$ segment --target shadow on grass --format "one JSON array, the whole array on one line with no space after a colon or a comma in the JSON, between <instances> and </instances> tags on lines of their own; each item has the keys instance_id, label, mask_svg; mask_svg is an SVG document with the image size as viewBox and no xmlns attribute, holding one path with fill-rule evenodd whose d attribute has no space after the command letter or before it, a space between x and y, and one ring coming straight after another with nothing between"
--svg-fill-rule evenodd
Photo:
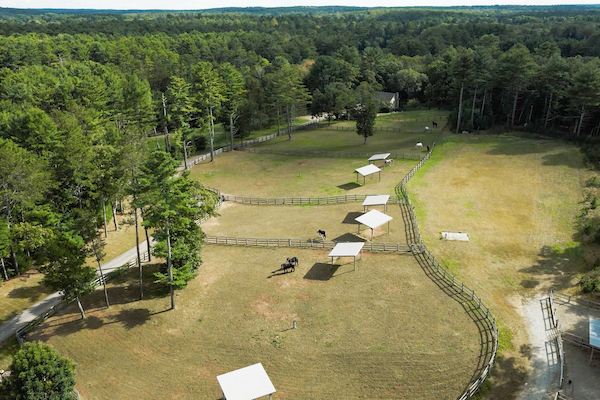
<instances>
[{"instance_id":1,"label":"shadow on grass","mask_svg":"<svg viewBox=\"0 0 600 400\"><path fill-rule=\"evenodd\" d=\"M334 242L366 242L366 239L363 238L355 234L351 233L347 233L333 239Z\"/></svg>"},{"instance_id":2,"label":"shadow on grass","mask_svg":"<svg viewBox=\"0 0 600 400\"><path fill-rule=\"evenodd\" d=\"M306 279L313 280L326 281L332 278L339 267L338 265L333 265L326 263L315 263L303 278Z\"/></svg>"},{"instance_id":3,"label":"shadow on grass","mask_svg":"<svg viewBox=\"0 0 600 400\"><path fill-rule=\"evenodd\" d=\"M357 220L354 220L364 214L361 212L349 212L345 217L343 221L341 222L344 224L348 224L359 225L359 222L355 221Z\"/></svg>"},{"instance_id":4,"label":"shadow on grass","mask_svg":"<svg viewBox=\"0 0 600 400\"><path fill-rule=\"evenodd\" d=\"M525 274L530 275L530 277L521 281L521 286L528 289L536 288L541 282L534 277L537 275L549 276L551 281L550 286L558 291L563 290L572 286L571 280L575 272L585 272L579 270L585 263L583 258L584 250L581 244L575 244L575 245L562 248L555 246L543 246L539 252L537 262L533 265L519 271Z\"/></svg>"},{"instance_id":5,"label":"shadow on grass","mask_svg":"<svg viewBox=\"0 0 600 400\"><path fill-rule=\"evenodd\" d=\"M355 182L350 182L337 186L337 187L343 190L349 191L350 190L355 189L362 186L359 183Z\"/></svg>"},{"instance_id":6,"label":"shadow on grass","mask_svg":"<svg viewBox=\"0 0 600 400\"><path fill-rule=\"evenodd\" d=\"M19 287L14 289L9 292L7 296L11 298L29 299L33 302L43 296L40 293L40 289L38 285L34 287Z\"/></svg>"}]
</instances>

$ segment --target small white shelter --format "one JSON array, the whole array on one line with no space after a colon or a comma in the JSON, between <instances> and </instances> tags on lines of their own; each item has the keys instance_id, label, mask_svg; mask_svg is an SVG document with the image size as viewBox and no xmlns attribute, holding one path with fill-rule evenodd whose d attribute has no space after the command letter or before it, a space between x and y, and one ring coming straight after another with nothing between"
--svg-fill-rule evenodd
<instances>
[{"instance_id":1,"label":"small white shelter","mask_svg":"<svg viewBox=\"0 0 600 400\"><path fill-rule=\"evenodd\" d=\"M389 157L391 153L382 153L378 154L375 154L368 159L369 163L371 163L374 161L381 160L385 160Z\"/></svg>"},{"instance_id":2,"label":"small white shelter","mask_svg":"<svg viewBox=\"0 0 600 400\"><path fill-rule=\"evenodd\" d=\"M389 222L394 218L376 210L372 210L354 219L359 223L371 228L372 232L371 236L371 240L373 240L374 229L378 228L386 223L388 224L388 235L390 231L389 226ZM358 227L358 232L360 232L360 224Z\"/></svg>"},{"instance_id":3,"label":"small white shelter","mask_svg":"<svg viewBox=\"0 0 600 400\"><path fill-rule=\"evenodd\" d=\"M379 205L383 205L384 207L384 212L387 212L387 204L389 200L390 196L391 195L375 195L371 196L367 196L363 202L362 204L363 206L364 212L366 212L367 207L372 206Z\"/></svg>"},{"instance_id":4,"label":"small white shelter","mask_svg":"<svg viewBox=\"0 0 600 400\"><path fill-rule=\"evenodd\" d=\"M364 242L346 242L342 243L337 243L328 255L331 259L332 265L335 257L354 257L354 271L356 268L356 256L360 253L362 260L362 250L364 246Z\"/></svg>"},{"instance_id":5,"label":"small white shelter","mask_svg":"<svg viewBox=\"0 0 600 400\"><path fill-rule=\"evenodd\" d=\"M223 398L227 400L253 400L268 395L270 400L272 394L277 392L261 363L258 363L253 365L233 371L217 376L217 379L222 390Z\"/></svg>"},{"instance_id":6,"label":"small white shelter","mask_svg":"<svg viewBox=\"0 0 600 400\"><path fill-rule=\"evenodd\" d=\"M590 317L589 320L589 342L592 347L591 349L591 353L589 361L589 365L591 363L595 349L600 350L600 320Z\"/></svg>"},{"instance_id":7,"label":"small white shelter","mask_svg":"<svg viewBox=\"0 0 600 400\"><path fill-rule=\"evenodd\" d=\"M366 177L367 175L371 175L377 173L379 173L379 180L381 180L381 169L373 164L369 164L369 165L355 169L355 171L357 174L357 182L358 180L358 176L359 174L363 176L363 186L366 182Z\"/></svg>"}]
</instances>

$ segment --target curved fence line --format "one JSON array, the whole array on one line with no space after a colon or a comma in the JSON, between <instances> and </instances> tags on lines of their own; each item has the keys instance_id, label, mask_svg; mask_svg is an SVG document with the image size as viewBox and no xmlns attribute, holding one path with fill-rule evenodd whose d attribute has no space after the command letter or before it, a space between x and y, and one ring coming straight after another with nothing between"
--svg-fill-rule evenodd
<instances>
[{"instance_id":1,"label":"curved fence line","mask_svg":"<svg viewBox=\"0 0 600 400\"><path fill-rule=\"evenodd\" d=\"M366 158L379 153L365 152L342 152L320 151L313 150L291 149L271 149L257 148L251 147L253 148L246 148L245 151L260 154L278 154L296 156L323 157L332 158ZM424 155L416 153L391 153L389 158L416 160L420 160L424 158Z\"/></svg>"},{"instance_id":2,"label":"curved fence line","mask_svg":"<svg viewBox=\"0 0 600 400\"><path fill-rule=\"evenodd\" d=\"M258 247L283 247L306 248L329 249L333 249L338 242L332 241L325 241L305 239L269 238L253 238L243 237L221 236L212 236L206 236L205 242L211 244L228 245ZM417 246L406 244L382 242L364 242L363 251L378 252L403 252L407 253L420 250Z\"/></svg>"},{"instance_id":3,"label":"curved fence line","mask_svg":"<svg viewBox=\"0 0 600 400\"><path fill-rule=\"evenodd\" d=\"M423 242L419 230L415 214L405 185L424 164L430 157L437 143L437 138L431 150L403 179L395 188L399 200L404 200L405 210L403 214L410 224L411 235L413 240L423 250L417 255L423 262L422 266L439 287L461 304L479 328L482 339L482 344L478 366L480 366L464 392L456 399L463 400L471 398L478 390L489 375L494 364L498 348L498 341L499 333L494 319L491 314L490 310L474 292L458 280L436 261Z\"/></svg>"}]
</instances>

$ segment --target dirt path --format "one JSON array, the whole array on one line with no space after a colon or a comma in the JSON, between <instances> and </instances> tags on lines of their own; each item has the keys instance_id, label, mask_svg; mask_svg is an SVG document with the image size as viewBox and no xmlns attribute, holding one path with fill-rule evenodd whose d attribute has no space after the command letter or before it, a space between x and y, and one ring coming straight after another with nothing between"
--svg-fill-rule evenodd
<instances>
[{"instance_id":1,"label":"dirt path","mask_svg":"<svg viewBox=\"0 0 600 400\"><path fill-rule=\"evenodd\" d=\"M523 388L516 398L518 400L530 400L553 399L558 389L558 383L560 371L560 361L557 356L557 346L553 331L548 323L548 315L546 309L546 295L537 295L533 298L523 298L523 314L528 330L530 341L529 353L528 356L530 364L529 376Z\"/></svg>"}]
</instances>

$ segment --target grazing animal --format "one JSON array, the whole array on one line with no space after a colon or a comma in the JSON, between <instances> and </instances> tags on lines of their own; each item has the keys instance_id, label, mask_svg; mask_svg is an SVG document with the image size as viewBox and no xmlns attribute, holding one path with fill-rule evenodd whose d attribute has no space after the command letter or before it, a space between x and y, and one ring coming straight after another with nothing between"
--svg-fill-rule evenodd
<instances>
[{"instance_id":1,"label":"grazing animal","mask_svg":"<svg viewBox=\"0 0 600 400\"><path fill-rule=\"evenodd\" d=\"M430 130L430 129L427 125L424 129L425 132L429 132Z\"/></svg>"},{"instance_id":2,"label":"grazing animal","mask_svg":"<svg viewBox=\"0 0 600 400\"><path fill-rule=\"evenodd\" d=\"M288 264L292 264L295 267L299 265L299 261L297 257L289 257L291 258L287 258L286 261Z\"/></svg>"},{"instance_id":3,"label":"grazing animal","mask_svg":"<svg viewBox=\"0 0 600 400\"><path fill-rule=\"evenodd\" d=\"M430 147L431 146L427 145L427 152L430 152Z\"/></svg>"},{"instance_id":4,"label":"grazing animal","mask_svg":"<svg viewBox=\"0 0 600 400\"><path fill-rule=\"evenodd\" d=\"M317 232L321 239L324 241L326 240L326 232L323 230L318 230Z\"/></svg>"},{"instance_id":5,"label":"grazing animal","mask_svg":"<svg viewBox=\"0 0 600 400\"><path fill-rule=\"evenodd\" d=\"M295 266L291 263L284 263L282 264L281 265L281 269L286 273L289 271L287 270L291 270L291 272L294 272L295 270Z\"/></svg>"},{"instance_id":6,"label":"grazing animal","mask_svg":"<svg viewBox=\"0 0 600 400\"><path fill-rule=\"evenodd\" d=\"M432 127L436 128L438 125L436 121L432 121Z\"/></svg>"},{"instance_id":7,"label":"grazing animal","mask_svg":"<svg viewBox=\"0 0 600 400\"><path fill-rule=\"evenodd\" d=\"M416 145L417 150L418 149L422 149L423 148L423 144L420 142L419 141Z\"/></svg>"},{"instance_id":8,"label":"grazing animal","mask_svg":"<svg viewBox=\"0 0 600 400\"><path fill-rule=\"evenodd\" d=\"M385 166L389 166L395 161L392 159L386 159L385 161L384 159Z\"/></svg>"}]
</instances>

